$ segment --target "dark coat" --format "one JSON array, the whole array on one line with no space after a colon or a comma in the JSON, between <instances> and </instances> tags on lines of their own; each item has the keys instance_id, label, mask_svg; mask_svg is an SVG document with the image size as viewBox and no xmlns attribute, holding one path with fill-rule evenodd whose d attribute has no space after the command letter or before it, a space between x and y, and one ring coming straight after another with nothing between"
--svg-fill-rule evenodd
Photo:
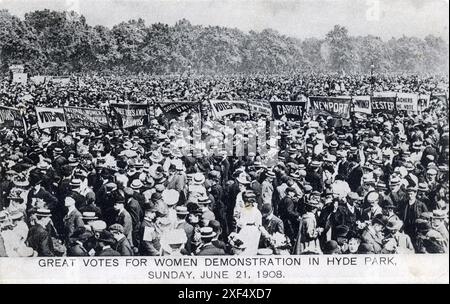
<instances>
[{"instance_id":1,"label":"dark coat","mask_svg":"<svg viewBox=\"0 0 450 304\"><path fill-rule=\"evenodd\" d=\"M126 237L124 237L116 243L114 247L115 250L120 253L121 256L133 256L134 254L132 247L129 241Z\"/></svg>"},{"instance_id":2,"label":"dark coat","mask_svg":"<svg viewBox=\"0 0 450 304\"><path fill-rule=\"evenodd\" d=\"M185 221L184 221L177 224L176 229L183 229L185 232L187 237L187 241L185 245L185 248L188 253L191 253L192 251L192 241L194 233L194 227L190 224Z\"/></svg>"},{"instance_id":3,"label":"dark coat","mask_svg":"<svg viewBox=\"0 0 450 304\"><path fill-rule=\"evenodd\" d=\"M65 239L67 242L76 229L84 227L84 224L81 213L77 210L75 208L75 210L65 216L63 220L64 222L64 233Z\"/></svg>"},{"instance_id":4,"label":"dark coat","mask_svg":"<svg viewBox=\"0 0 450 304\"><path fill-rule=\"evenodd\" d=\"M67 252L67 256L89 256L89 254L82 244L75 242L72 246L68 247Z\"/></svg>"},{"instance_id":5,"label":"dark coat","mask_svg":"<svg viewBox=\"0 0 450 304\"><path fill-rule=\"evenodd\" d=\"M344 225L348 227L352 232L356 232L356 221L363 221L363 217L362 212L360 209L355 206L354 211L354 213L351 212L347 205L348 204L338 206L336 211L333 215L333 226L336 227L340 225Z\"/></svg>"},{"instance_id":6,"label":"dark coat","mask_svg":"<svg viewBox=\"0 0 450 304\"><path fill-rule=\"evenodd\" d=\"M278 232L279 233L284 234L284 225L282 220L274 215L268 220L267 218L263 217L262 221L262 225L267 231L269 233L272 235Z\"/></svg>"},{"instance_id":7,"label":"dark coat","mask_svg":"<svg viewBox=\"0 0 450 304\"><path fill-rule=\"evenodd\" d=\"M52 239L48 231L43 227L39 224L36 224L30 228L28 233L27 242L28 246L34 249L38 254L38 256L55 256L54 252Z\"/></svg>"},{"instance_id":8,"label":"dark coat","mask_svg":"<svg viewBox=\"0 0 450 304\"><path fill-rule=\"evenodd\" d=\"M207 256L224 255L226 254L224 250L214 246L211 242L200 247L198 252L197 255L200 256Z\"/></svg>"},{"instance_id":9,"label":"dark coat","mask_svg":"<svg viewBox=\"0 0 450 304\"><path fill-rule=\"evenodd\" d=\"M96 256L121 256L121 254L117 251L109 247L105 248L104 247L101 251L96 254Z\"/></svg>"}]
</instances>

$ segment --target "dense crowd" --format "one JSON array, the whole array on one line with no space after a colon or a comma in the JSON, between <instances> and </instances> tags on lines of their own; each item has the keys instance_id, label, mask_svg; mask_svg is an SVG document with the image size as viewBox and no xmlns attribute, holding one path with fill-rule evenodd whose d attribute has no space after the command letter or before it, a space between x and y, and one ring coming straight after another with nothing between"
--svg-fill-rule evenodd
<instances>
[{"instance_id":1,"label":"dense crowd","mask_svg":"<svg viewBox=\"0 0 450 304\"><path fill-rule=\"evenodd\" d=\"M234 155L222 145L226 137L233 134L234 151L248 143L248 138L266 129L268 121L231 118L235 125L208 119L194 112L187 112L170 121L162 114L151 121L151 126L124 130L81 130L32 129L27 132L17 129L0 129L0 256L71 256L156 255L319 254L437 253L448 252L449 177L448 172L449 141L448 105L440 100L432 100L429 108L418 115L382 115L355 118L347 124L337 124L330 117L306 118L302 121L274 121L278 134L244 155ZM242 99L293 100L312 95L367 95L374 91L416 92L426 94L449 91L446 78L409 76L328 76L324 75L260 76L202 77L139 77L134 78L94 77L74 79L64 87L49 83L23 86L2 82L0 89L0 105L22 107L28 120L32 120L34 105L57 106L65 105L99 107L115 102L147 102L160 99L198 101L213 99ZM236 132L243 125L247 127L245 132Z\"/></svg>"}]
</instances>

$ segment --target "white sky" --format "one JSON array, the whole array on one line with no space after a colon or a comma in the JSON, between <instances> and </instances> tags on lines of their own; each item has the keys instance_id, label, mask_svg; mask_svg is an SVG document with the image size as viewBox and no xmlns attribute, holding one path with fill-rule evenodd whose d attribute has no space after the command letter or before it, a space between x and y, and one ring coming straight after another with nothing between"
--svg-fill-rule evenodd
<instances>
[{"instance_id":1,"label":"white sky","mask_svg":"<svg viewBox=\"0 0 450 304\"><path fill-rule=\"evenodd\" d=\"M254 30L259 31L265 28L272 28L283 34L299 38L316 37L323 37L336 23L347 27L351 35L364 35L371 34L387 39L404 35L422 37L431 34L441 37L448 41L449 31L449 0L0 0L0 9L7 9L12 13L21 17L27 12L45 8L57 10L74 10L84 15L90 25L102 24L109 27L120 22L141 17L149 24L157 22L167 23L172 25L178 20L185 18L195 24L235 27L245 31Z\"/></svg>"}]
</instances>

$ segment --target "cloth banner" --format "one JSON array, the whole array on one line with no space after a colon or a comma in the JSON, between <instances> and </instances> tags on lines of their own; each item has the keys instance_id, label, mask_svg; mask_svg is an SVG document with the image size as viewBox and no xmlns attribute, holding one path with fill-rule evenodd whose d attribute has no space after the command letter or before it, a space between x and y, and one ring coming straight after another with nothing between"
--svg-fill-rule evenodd
<instances>
[{"instance_id":1,"label":"cloth banner","mask_svg":"<svg viewBox=\"0 0 450 304\"><path fill-rule=\"evenodd\" d=\"M28 77L27 73L14 73L13 75L12 82L15 83L20 83L24 85L28 84L27 83Z\"/></svg>"},{"instance_id":2,"label":"cloth banner","mask_svg":"<svg viewBox=\"0 0 450 304\"><path fill-rule=\"evenodd\" d=\"M64 107L64 111L66 116L67 122L68 127L75 129L84 128L99 128L103 129L109 127L109 122L108 117L105 110L101 109L86 108L78 107Z\"/></svg>"},{"instance_id":3,"label":"cloth banner","mask_svg":"<svg viewBox=\"0 0 450 304\"><path fill-rule=\"evenodd\" d=\"M249 100L248 103L251 113L254 113L259 115L270 116L268 117L272 116L272 109L269 102L268 102L264 100Z\"/></svg>"},{"instance_id":4,"label":"cloth banner","mask_svg":"<svg viewBox=\"0 0 450 304\"><path fill-rule=\"evenodd\" d=\"M358 113L369 114L369 116L372 112L372 110L370 96L352 96L353 106L353 111Z\"/></svg>"},{"instance_id":5,"label":"cloth banner","mask_svg":"<svg viewBox=\"0 0 450 304\"><path fill-rule=\"evenodd\" d=\"M65 86L69 84L70 83L70 79L69 77L59 76L53 76L52 78L51 76L51 81L54 83L58 84L62 86Z\"/></svg>"},{"instance_id":6,"label":"cloth banner","mask_svg":"<svg viewBox=\"0 0 450 304\"><path fill-rule=\"evenodd\" d=\"M0 128L22 128L26 129L26 125L25 124L22 116L20 112L20 110L13 108L8 107L0 106Z\"/></svg>"},{"instance_id":7,"label":"cloth banner","mask_svg":"<svg viewBox=\"0 0 450 304\"><path fill-rule=\"evenodd\" d=\"M37 118L37 124L40 129L64 127L65 128L67 127L66 120L64 113L64 108L53 108L39 107L35 107Z\"/></svg>"},{"instance_id":8,"label":"cloth banner","mask_svg":"<svg viewBox=\"0 0 450 304\"><path fill-rule=\"evenodd\" d=\"M116 120L110 125L117 126L121 128L127 128L144 126L149 124L149 106L146 104L111 104L112 117Z\"/></svg>"},{"instance_id":9,"label":"cloth banner","mask_svg":"<svg viewBox=\"0 0 450 304\"><path fill-rule=\"evenodd\" d=\"M166 116L169 119L175 118L177 117L182 113L186 112L192 109L193 110L197 112L200 111L200 104L195 102L174 102L168 101L170 102L163 102L159 103L159 105L162 111Z\"/></svg>"},{"instance_id":10,"label":"cloth banner","mask_svg":"<svg viewBox=\"0 0 450 304\"><path fill-rule=\"evenodd\" d=\"M395 114L396 112L396 97L394 96L387 97L377 96L372 96L371 100L372 112L373 113L375 114L380 113Z\"/></svg>"},{"instance_id":11,"label":"cloth banner","mask_svg":"<svg viewBox=\"0 0 450 304\"><path fill-rule=\"evenodd\" d=\"M417 104L418 110L419 112L423 111L429 107L430 103L430 95L426 94L420 94L418 100Z\"/></svg>"},{"instance_id":12,"label":"cloth banner","mask_svg":"<svg viewBox=\"0 0 450 304\"><path fill-rule=\"evenodd\" d=\"M272 108L273 117L276 119L280 119L284 116L289 119L302 120L305 112L307 103L302 101L269 101Z\"/></svg>"},{"instance_id":13,"label":"cloth banner","mask_svg":"<svg viewBox=\"0 0 450 304\"><path fill-rule=\"evenodd\" d=\"M417 94L411 93L397 93L396 107L397 111L405 111L408 113L417 113L418 109L418 100L419 96Z\"/></svg>"},{"instance_id":14,"label":"cloth banner","mask_svg":"<svg viewBox=\"0 0 450 304\"><path fill-rule=\"evenodd\" d=\"M322 96L314 96L309 98L310 102L310 108L313 115L321 115L330 116L335 118L348 119L350 118L350 111L351 97L349 96L334 97Z\"/></svg>"},{"instance_id":15,"label":"cloth banner","mask_svg":"<svg viewBox=\"0 0 450 304\"><path fill-rule=\"evenodd\" d=\"M249 115L248 105L246 101L226 100L210 100L211 108L211 109L213 113L216 118L221 118L225 116L232 115L240 114Z\"/></svg>"}]
</instances>

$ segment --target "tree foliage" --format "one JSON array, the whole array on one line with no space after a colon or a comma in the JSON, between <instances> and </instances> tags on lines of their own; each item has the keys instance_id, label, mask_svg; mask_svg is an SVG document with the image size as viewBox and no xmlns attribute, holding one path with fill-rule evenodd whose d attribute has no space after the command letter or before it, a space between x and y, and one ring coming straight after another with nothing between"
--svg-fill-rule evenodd
<instances>
[{"instance_id":1,"label":"tree foliage","mask_svg":"<svg viewBox=\"0 0 450 304\"><path fill-rule=\"evenodd\" d=\"M251 31L247 33L237 29L214 26L192 25L187 19L180 20L173 26L160 23L148 25L141 19L123 22L110 28L88 25L84 17L72 12L62 12L43 10L26 13L23 21L5 10L0 10L0 72L6 72L10 64L22 63L26 65L28 72L35 74L104 73L139 73L162 74L200 73L204 74L231 73L289 73L305 71L312 72L328 72L369 73L372 64L378 72L447 73L449 64L448 56L449 46L442 38L430 35L422 39L406 36L385 41L378 37L368 36L351 37L345 27L337 25L323 38L310 38L303 40L285 36L271 29L266 29L260 32Z\"/></svg>"}]
</instances>

